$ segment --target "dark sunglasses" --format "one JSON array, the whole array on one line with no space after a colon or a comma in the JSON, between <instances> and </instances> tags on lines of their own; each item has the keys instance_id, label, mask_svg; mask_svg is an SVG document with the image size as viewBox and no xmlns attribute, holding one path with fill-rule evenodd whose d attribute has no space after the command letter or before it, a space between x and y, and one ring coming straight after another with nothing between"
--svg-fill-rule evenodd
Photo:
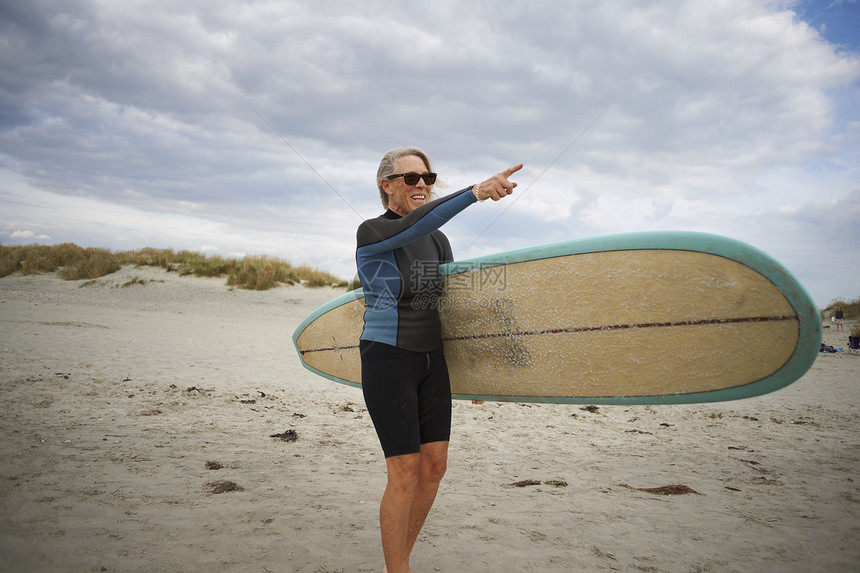
<instances>
[{"instance_id":1,"label":"dark sunglasses","mask_svg":"<svg viewBox=\"0 0 860 573\"><path fill-rule=\"evenodd\" d=\"M422 174L414 172L395 174L386 177L386 179L390 181L399 177L403 177L405 184L409 186L416 185L420 178L424 180L425 184L432 185L435 183L437 177L437 173L426 172Z\"/></svg>"}]
</instances>

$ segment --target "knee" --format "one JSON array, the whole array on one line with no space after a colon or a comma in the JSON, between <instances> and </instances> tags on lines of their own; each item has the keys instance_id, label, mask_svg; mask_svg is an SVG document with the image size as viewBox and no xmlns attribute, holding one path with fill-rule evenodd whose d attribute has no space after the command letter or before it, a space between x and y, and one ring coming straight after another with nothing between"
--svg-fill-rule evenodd
<instances>
[{"instance_id":1,"label":"knee","mask_svg":"<svg viewBox=\"0 0 860 573\"><path fill-rule=\"evenodd\" d=\"M391 486L401 490L410 490L414 489L418 482L421 471L421 467L416 455L414 459L406 460L400 460L398 464L393 464L389 467L388 476L388 481Z\"/></svg>"},{"instance_id":2,"label":"knee","mask_svg":"<svg viewBox=\"0 0 860 573\"><path fill-rule=\"evenodd\" d=\"M420 479L425 482L440 482L446 473L447 467L447 457L443 456L434 456L430 457L422 458Z\"/></svg>"}]
</instances>

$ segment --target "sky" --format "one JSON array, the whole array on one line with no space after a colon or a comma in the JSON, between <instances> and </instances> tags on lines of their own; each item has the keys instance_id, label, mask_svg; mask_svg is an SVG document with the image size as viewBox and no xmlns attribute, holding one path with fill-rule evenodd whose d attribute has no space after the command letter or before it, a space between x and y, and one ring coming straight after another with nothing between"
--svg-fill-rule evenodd
<instances>
[{"instance_id":1,"label":"sky","mask_svg":"<svg viewBox=\"0 0 860 573\"><path fill-rule=\"evenodd\" d=\"M457 260L552 242L618 233L675 230L715 233L747 242L784 263L823 308L834 299L860 298L860 5L859 1L645 0L504 0L411 2L330 0L240 2L229 0L32 0L0 3L0 244L72 243L121 251L147 247L185 249L234 257L265 254L327 270L347 280L355 276L355 231L360 222L383 212L374 180L381 155L397 145L417 145L427 152L446 187L436 189L441 195L469 186L522 161L516 193L504 201L471 206L445 226Z\"/></svg>"}]
</instances>

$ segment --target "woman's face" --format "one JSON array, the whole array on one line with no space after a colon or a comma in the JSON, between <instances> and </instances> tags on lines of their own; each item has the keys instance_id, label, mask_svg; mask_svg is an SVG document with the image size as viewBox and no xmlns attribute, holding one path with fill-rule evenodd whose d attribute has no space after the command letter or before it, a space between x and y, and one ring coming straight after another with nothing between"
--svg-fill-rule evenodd
<instances>
[{"instance_id":1,"label":"woman's face","mask_svg":"<svg viewBox=\"0 0 860 573\"><path fill-rule=\"evenodd\" d=\"M429 201L432 186L427 186L422 177L415 185L406 185L402 176L391 180L383 179L381 183L384 191L389 195L389 209L403 217L419 206ZM395 174L414 172L421 174L429 171L421 158L412 154L395 159Z\"/></svg>"}]
</instances>

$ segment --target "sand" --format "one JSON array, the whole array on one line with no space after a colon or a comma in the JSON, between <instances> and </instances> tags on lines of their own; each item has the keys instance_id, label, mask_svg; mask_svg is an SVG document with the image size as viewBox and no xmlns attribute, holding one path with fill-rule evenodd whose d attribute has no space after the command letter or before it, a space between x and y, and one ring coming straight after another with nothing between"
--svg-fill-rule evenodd
<instances>
[{"instance_id":1,"label":"sand","mask_svg":"<svg viewBox=\"0 0 860 573\"><path fill-rule=\"evenodd\" d=\"M126 269L97 281L63 281L52 274L0 278L0 421L0 571L221 572L369 572L383 569L376 514L385 479L384 462L359 392L304 371L291 345L290 334L307 313L343 291L288 286L260 293L229 289L222 280L182 277L156 269ZM626 407L455 402L449 472L412 557L415 572L571 571L728 572L855 571L860 567L860 417L860 353L820 354L810 373L782 391L745 401L688 406ZM679 484L698 493L663 495L641 490ZM825 329L825 342L847 349L847 334Z\"/></svg>"}]
</instances>

